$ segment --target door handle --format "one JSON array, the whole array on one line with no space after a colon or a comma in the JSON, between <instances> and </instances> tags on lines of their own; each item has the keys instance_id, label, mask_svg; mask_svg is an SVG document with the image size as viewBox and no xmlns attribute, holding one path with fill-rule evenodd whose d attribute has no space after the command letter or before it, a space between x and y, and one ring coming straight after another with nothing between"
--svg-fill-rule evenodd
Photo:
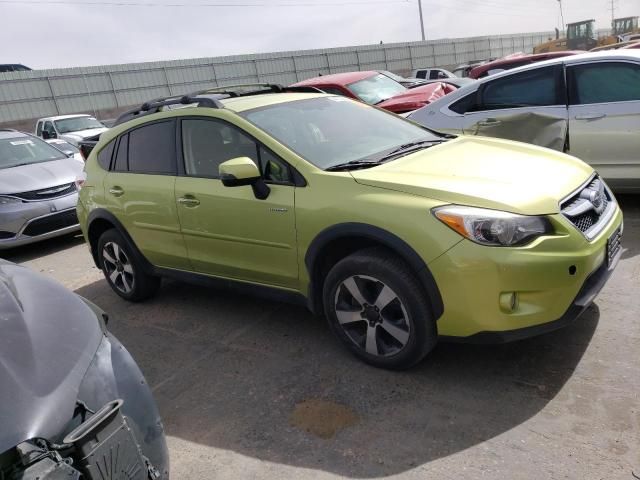
<instances>
[{"instance_id":1,"label":"door handle","mask_svg":"<svg viewBox=\"0 0 640 480\"><path fill-rule=\"evenodd\" d=\"M183 197L179 197L178 202L186 207L194 207L199 205L200 201L196 198L192 196L187 196Z\"/></svg>"},{"instance_id":2,"label":"door handle","mask_svg":"<svg viewBox=\"0 0 640 480\"><path fill-rule=\"evenodd\" d=\"M603 113L591 113L593 114L576 115L575 118L577 120L595 120L603 118L605 118L607 115Z\"/></svg>"},{"instance_id":3,"label":"door handle","mask_svg":"<svg viewBox=\"0 0 640 480\"><path fill-rule=\"evenodd\" d=\"M118 186L115 186L109 189L109 193L116 197L120 197L121 196L125 193L123 189L122 188Z\"/></svg>"},{"instance_id":4,"label":"door handle","mask_svg":"<svg viewBox=\"0 0 640 480\"><path fill-rule=\"evenodd\" d=\"M481 121L480 121L476 124L479 126L494 126L498 125L502 123L500 120L492 118L488 118L488 119Z\"/></svg>"}]
</instances>

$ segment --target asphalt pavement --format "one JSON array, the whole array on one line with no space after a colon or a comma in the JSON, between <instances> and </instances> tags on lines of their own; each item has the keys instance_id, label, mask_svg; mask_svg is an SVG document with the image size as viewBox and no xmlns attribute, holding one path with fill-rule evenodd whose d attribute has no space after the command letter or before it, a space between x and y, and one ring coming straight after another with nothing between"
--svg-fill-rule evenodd
<instances>
[{"instance_id":1,"label":"asphalt pavement","mask_svg":"<svg viewBox=\"0 0 640 480\"><path fill-rule=\"evenodd\" d=\"M570 327L542 336L502 346L440 345L418 366L406 372L391 372L372 368L356 360L333 339L324 320L313 316L303 308L166 280L156 298L141 304L129 304L110 291L81 237L70 236L6 252L0 255L50 276L104 308L111 316L109 326L136 358L154 391L164 421L170 447L172 479L322 479L346 477L364 479L388 477L407 479L627 479L640 478L640 196L621 197L625 218L624 253L615 273L590 309Z\"/></svg>"}]
</instances>

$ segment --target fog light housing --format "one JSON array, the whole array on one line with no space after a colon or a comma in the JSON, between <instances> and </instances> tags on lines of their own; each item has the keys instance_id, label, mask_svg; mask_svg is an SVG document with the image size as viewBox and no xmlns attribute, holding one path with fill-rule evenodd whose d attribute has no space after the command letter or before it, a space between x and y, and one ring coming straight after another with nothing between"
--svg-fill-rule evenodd
<instances>
[{"instance_id":1,"label":"fog light housing","mask_svg":"<svg viewBox=\"0 0 640 480\"><path fill-rule=\"evenodd\" d=\"M518 296L516 292L505 292L500 294L499 299L499 303L501 310L507 313L511 313L518 308Z\"/></svg>"}]
</instances>

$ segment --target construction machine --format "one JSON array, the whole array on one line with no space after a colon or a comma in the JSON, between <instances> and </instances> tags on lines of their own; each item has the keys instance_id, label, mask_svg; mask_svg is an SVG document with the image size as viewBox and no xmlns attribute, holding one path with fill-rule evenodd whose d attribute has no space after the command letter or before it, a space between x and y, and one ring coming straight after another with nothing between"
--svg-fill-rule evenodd
<instances>
[{"instance_id":1,"label":"construction machine","mask_svg":"<svg viewBox=\"0 0 640 480\"><path fill-rule=\"evenodd\" d=\"M559 32L556 28L556 39L547 41L533 48L533 53L536 54L560 51L569 50L590 50L598 45L598 41L595 30L595 19L591 19L567 24L567 34L566 38L559 38Z\"/></svg>"}]
</instances>

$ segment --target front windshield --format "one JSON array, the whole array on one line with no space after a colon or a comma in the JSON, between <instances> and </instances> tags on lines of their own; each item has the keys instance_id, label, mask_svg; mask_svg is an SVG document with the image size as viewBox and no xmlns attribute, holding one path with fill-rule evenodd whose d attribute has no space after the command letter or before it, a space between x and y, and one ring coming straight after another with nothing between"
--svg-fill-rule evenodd
<instances>
[{"instance_id":1,"label":"front windshield","mask_svg":"<svg viewBox=\"0 0 640 480\"><path fill-rule=\"evenodd\" d=\"M406 91L407 89L399 83L382 74L378 74L348 85L347 88L359 98L366 103L374 105Z\"/></svg>"},{"instance_id":2,"label":"front windshield","mask_svg":"<svg viewBox=\"0 0 640 480\"><path fill-rule=\"evenodd\" d=\"M35 138L25 137L14 137L12 138L0 138L0 169L8 168L35 163L64 159L67 158L65 154L41 140Z\"/></svg>"},{"instance_id":3,"label":"front windshield","mask_svg":"<svg viewBox=\"0 0 640 480\"><path fill-rule=\"evenodd\" d=\"M104 128L104 125L93 117L75 117L54 121L56 129L60 134L77 131L100 128Z\"/></svg>"},{"instance_id":4,"label":"front windshield","mask_svg":"<svg viewBox=\"0 0 640 480\"><path fill-rule=\"evenodd\" d=\"M442 139L434 133L399 117L346 98L337 96L327 96L303 100L281 103L239 113L243 117L316 166L323 169L353 161L362 160L388 150L417 141L437 141Z\"/></svg>"}]
</instances>

